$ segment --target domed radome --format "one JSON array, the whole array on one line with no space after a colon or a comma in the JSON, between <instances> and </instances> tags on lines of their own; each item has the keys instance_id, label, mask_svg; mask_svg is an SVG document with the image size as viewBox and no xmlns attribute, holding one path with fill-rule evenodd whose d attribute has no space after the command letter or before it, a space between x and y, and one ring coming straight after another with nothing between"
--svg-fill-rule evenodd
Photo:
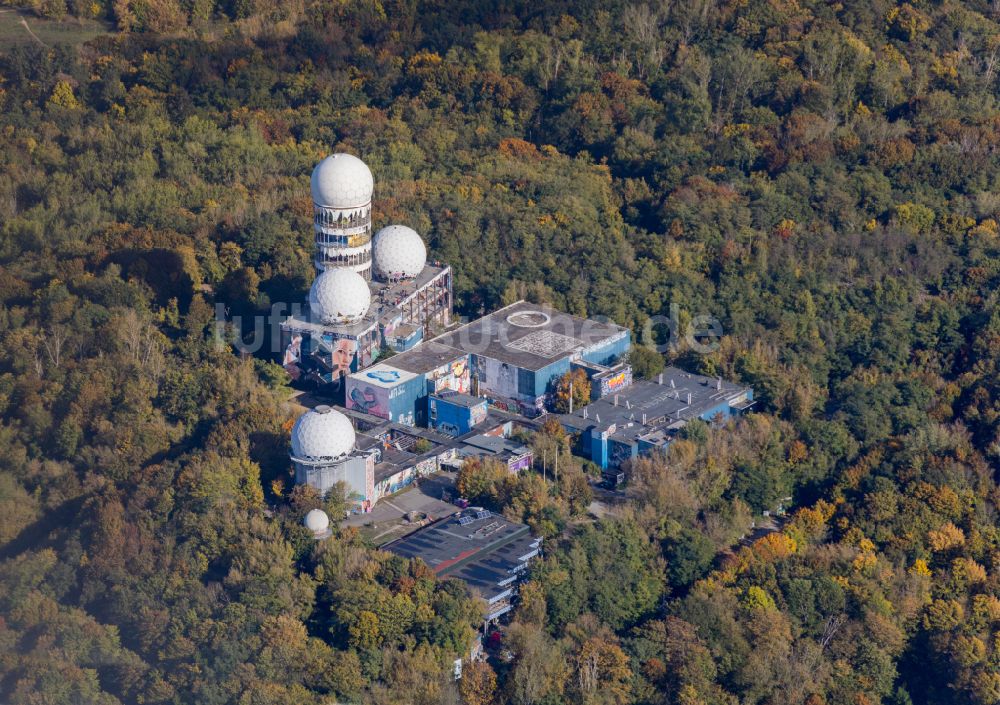
<instances>
[{"instance_id":1,"label":"domed radome","mask_svg":"<svg viewBox=\"0 0 1000 705\"><path fill-rule=\"evenodd\" d=\"M411 228L403 225L390 225L380 230L375 236L373 244L373 261L376 272L383 278L414 278L423 270L426 263L426 247L419 234Z\"/></svg>"},{"instance_id":2,"label":"domed radome","mask_svg":"<svg viewBox=\"0 0 1000 705\"><path fill-rule=\"evenodd\" d=\"M371 294L368 284L362 276L356 272L345 269L328 269L320 274L314 281L309 294L310 310L325 324L346 324L356 322L366 314L371 302Z\"/></svg>"},{"instance_id":3,"label":"domed radome","mask_svg":"<svg viewBox=\"0 0 1000 705\"><path fill-rule=\"evenodd\" d=\"M303 522L306 528L313 534L315 538L324 538L330 534L330 520L327 514L320 509L313 509L306 514Z\"/></svg>"},{"instance_id":4,"label":"domed radome","mask_svg":"<svg viewBox=\"0 0 1000 705\"><path fill-rule=\"evenodd\" d=\"M310 461L335 460L346 456L354 450L356 437L355 431L349 418L342 413L327 406L318 406L299 417L292 429L291 438L292 454L294 458Z\"/></svg>"},{"instance_id":5,"label":"domed radome","mask_svg":"<svg viewBox=\"0 0 1000 705\"><path fill-rule=\"evenodd\" d=\"M311 188L313 201L317 206L336 209L348 209L364 206L371 201L374 183L371 171L363 161L352 155L344 153L337 153L325 158L314 168L311 179Z\"/></svg>"}]
</instances>

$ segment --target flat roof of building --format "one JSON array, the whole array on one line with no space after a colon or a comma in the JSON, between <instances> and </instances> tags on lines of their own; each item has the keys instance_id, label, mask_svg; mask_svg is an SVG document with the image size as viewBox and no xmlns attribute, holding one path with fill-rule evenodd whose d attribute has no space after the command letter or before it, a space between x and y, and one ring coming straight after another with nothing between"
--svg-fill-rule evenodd
<instances>
[{"instance_id":1,"label":"flat roof of building","mask_svg":"<svg viewBox=\"0 0 1000 705\"><path fill-rule=\"evenodd\" d=\"M376 320L368 315L356 323L344 325L336 325L326 324L313 317L307 308L298 315L291 315L281 323L281 329L296 333L309 333L313 341L327 347L320 337L324 335L332 335L338 338L344 337L358 339L376 329Z\"/></svg>"},{"instance_id":2,"label":"flat roof of building","mask_svg":"<svg viewBox=\"0 0 1000 705\"><path fill-rule=\"evenodd\" d=\"M378 313L379 305L389 309L403 305L414 295L443 274L451 271L450 266L439 263L428 263L415 278L391 282L384 282L373 279L369 282L372 298L372 308Z\"/></svg>"},{"instance_id":3,"label":"flat roof of building","mask_svg":"<svg viewBox=\"0 0 1000 705\"><path fill-rule=\"evenodd\" d=\"M486 419L475 426L472 431L457 438L436 432L428 428L407 426L356 410L337 407L339 411L351 418L356 430L356 451L365 452L377 447L381 449L382 458L375 466L375 480L376 484L427 459L440 455L451 448L459 452L463 449L468 438L481 435L486 431L495 430L514 419L512 415L493 410L488 413ZM387 444L382 440L387 437L403 437L422 438L431 442L434 446L425 453L419 454L412 451L412 446L404 447L400 444Z\"/></svg>"},{"instance_id":4,"label":"flat roof of building","mask_svg":"<svg viewBox=\"0 0 1000 705\"><path fill-rule=\"evenodd\" d=\"M490 601L507 590L519 567L537 552L540 540L531 536L528 525L512 522L500 515L476 508L469 508L433 523L386 545L381 548L405 558L420 558L440 577L460 578Z\"/></svg>"},{"instance_id":5,"label":"flat roof of building","mask_svg":"<svg viewBox=\"0 0 1000 705\"><path fill-rule=\"evenodd\" d=\"M452 390L443 390L440 392L430 395L433 398L458 406L469 408L480 406L487 403L486 399L459 392Z\"/></svg>"},{"instance_id":6,"label":"flat roof of building","mask_svg":"<svg viewBox=\"0 0 1000 705\"><path fill-rule=\"evenodd\" d=\"M482 434L477 434L464 439L464 445L476 449L486 451L493 454L499 454L505 451L513 453L521 453L529 451L528 447L522 443L500 436L493 436Z\"/></svg>"},{"instance_id":7,"label":"flat roof of building","mask_svg":"<svg viewBox=\"0 0 1000 705\"><path fill-rule=\"evenodd\" d=\"M418 331L423 327L412 323L400 323L393 328L391 335L397 338L407 339Z\"/></svg>"},{"instance_id":8,"label":"flat roof of building","mask_svg":"<svg viewBox=\"0 0 1000 705\"><path fill-rule=\"evenodd\" d=\"M416 378L417 374L396 368L390 363L380 363L366 369L349 375L348 378L383 388L392 388L400 384Z\"/></svg>"},{"instance_id":9,"label":"flat roof of building","mask_svg":"<svg viewBox=\"0 0 1000 705\"><path fill-rule=\"evenodd\" d=\"M400 315L399 307L405 304L417 293L451 270L450 266L437 264L427 264L415 278L391 283L372 280L368 282L371 293L371 304L365 316L358 322L346 325L334 325L326 324L314 317L306 306L298 313L290 316L281 323L282 329L297 332L307 332L311 334L331 334L341 337L358 338L372 330L378 321L389 322Z\"/></svg>"},{"instance_id":10,"label":"flat roof of building","mask_svg":"<svg viewBox=\"0 0 1000 705\"><path fill-rule=\"evenodd\" d=\"M749 392L749 387L723 380L690 373L676 367L667 367L656 380L639 380L615 393L595 401L571 414L563 414L559 418L563 425L581 431L591 428L609 429L613 424L616 428L613 437L635 438L649 434L657 427L669 428L675 424L697 418L723 403L732 401Z\"/></svg>"},{"instance_id":11,"label":"flat roof of building","mask_svg":"<svg viewBox=\"0 0 1000 705\"><path fill-rule=\"evenodd\" d=\"M412 349L395 355L387 359L386 363L396 368L417 374L426 374L466 357L466 352L431 340L423 342Z\"/></svg>"},{"instance_id":12,"label":"flat roof of building","mask_svg":"<svg viewBox=\"0 0 1000 705\"><path fill-rule=\"evenodd\" d=\"M533 371L541 369L564 357L582 352L628 334L628 330L613 323L581 318L543 305L520 301L435 338L437 343Z\"/></svg>"},{"instance_id":13,"label":"flat roof of building","mask_svg":"<svg viewBox=\"0 0 1000 705\"><path fill-rule=\"evenodd\" d=\"M489 601L501 594L515 581L519 568L538 553L541 541L529 533L513 540L486 555L480 559L464 565L456 571L450 573L450 577L460 578Z\"/></svg>"}]
</instances>

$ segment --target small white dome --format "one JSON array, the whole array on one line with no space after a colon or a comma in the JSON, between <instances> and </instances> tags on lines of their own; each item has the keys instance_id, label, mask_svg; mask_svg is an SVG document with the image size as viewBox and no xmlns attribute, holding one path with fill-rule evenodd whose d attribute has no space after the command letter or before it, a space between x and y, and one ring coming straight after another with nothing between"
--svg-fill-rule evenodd
<instances>
[{"instance_id":1,"label":"small white dome","mask_svg":"<svg viewBox=\"0 0 1000 705\"><path fill-rule=\"evenodd\" d=\"M318 206L339 209L348 209L365 205L371 201L373 190L373 178L370 170L363 161L352 155L344 153L338 153L325 158L314 168L311 179L311 188L313 201Z\"/></svg>"},{"instance_id":2,"label":"small white dome","mask_svg":"<svg viewBox=\"0 0 1000 705\"><path fill-rule=\"evenodd\" d=\"M410 278L417 276L423 269L426 263L426 248L419 234L413 229L403 225L390 225L378 231L374 238L373 249L373 256L375 271L383 278L395 277Z\"/></svg>"},{"instance_id":3,"label":"small white dome","mask_svg":"<svg viewBox=\"0 0 1000 705\"><path fill-rule=\"evenodd\" d=\"M356 437L354 428L349 418L343 414L327 406L318 406L299 417L292 430L291 439L292 455L297 458L316 461L327 459L339 459L354 451Z\"/></svg>"},{"instance_id":4,"label":"small white dome","mask_svg":"<svg viewBox=\"0 0 1000 705\"><path fill-rule=\"evenodd\" d=\"M371 302L371 291L363 276L351 270L338 268L324 270L314 281L309 294L310 310L324 323L333 324L352 323L361 319L367 312Z\"/></svg>"},{"instance_id":5,"label":"small white dome","mask_svg":"<svg viewBox=\"0 0 1000 705\"><path fill-rule=\"evenodd\" d=\"M307 529L317 535L321 535L328 531L330 524L330 520L327 514L323 511L319 509L313 509L307 513L304 519L304 524Z\"/></svg>"}]
</instances>

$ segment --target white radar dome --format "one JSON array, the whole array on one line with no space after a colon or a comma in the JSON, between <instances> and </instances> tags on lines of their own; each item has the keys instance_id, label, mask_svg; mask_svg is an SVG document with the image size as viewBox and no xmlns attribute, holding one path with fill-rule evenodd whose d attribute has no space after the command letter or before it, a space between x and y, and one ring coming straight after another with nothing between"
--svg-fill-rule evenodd
<instances>
[{"instance_id":1,"label":"white radar dome","mask_svg":"<svg viewBox=\"0 0 1000 705\"><path fill-rule=\"evenodd\" d=\"M403 225L390 225L378 231L374 238L373 247L373 259L376 272L384 278L411 278L417 276L423 269L426 262L426 247L419 234L413 229Z\"/></svg>"},{"instance_id":2,"label":"white radar dome","mask_svg":"<svg viewBox=\"0 0 1000 705\"><path fill-rule=\"evenodd\" d=\"M370 170L364 162L355 156L344 153L337 153L325 158L314 168L311 179L312 198L316 205L336 209L348 209L363 206L371 201L373 190L373 178Z\"/></svg>"},{"instance_id":3,"label":"white radar dome","mask_svg":"<svg viewBox=\"0 0 1000 705\"><path fill-rule=\"evenodd\" d=\"M293 427L291 437L292 455L296 458L314 461L343 458L354 450L356 436L352 423L348 417L328 406L318 406L300 416Z\"/></svg>"},{"instance_id":4,"label":"white radar dome","mask_svg":"<svg viewBox=\"0 0 1000 705\"><path fill-rule=\"evenodd\" d=\"M371 292L365 279L359 273L346 269L327 269L315 279L309 294L310 310L325 323L332 324L352 323L361 319L368 310L371 302Z\"/></svg>"},{"instance_id":5,"label":"white radar dome","mask_svg":"<svg viewBox=\"0 0 1000 705\"><path fill-rule=\"evenodd\" d=\"M325 536L329 532L330 520L327 514L323 511L319 509L313 509L307 513L304 519L304 526L318 538Z\"/></svg>"}]
</instances>

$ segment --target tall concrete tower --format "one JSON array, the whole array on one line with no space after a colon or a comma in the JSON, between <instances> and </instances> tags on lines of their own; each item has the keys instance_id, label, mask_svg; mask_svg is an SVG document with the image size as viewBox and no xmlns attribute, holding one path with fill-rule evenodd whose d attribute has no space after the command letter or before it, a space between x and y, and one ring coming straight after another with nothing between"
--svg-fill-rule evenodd
<instances>
[{"instance_id":1,"label":"tall concrete tower","mask_svg":"<svg viewBox=\"0 0 1000 705\"><path fill-rule=\"evenodd\" d=\"M320 272L330 269L345 269L358 273L366 280L371 280L372 258L371 202L373 190L373 178L368 166L354 155L338 153L324 158L314 169L311 180L311 189L314 206L314 225L316 249L315 265Z\"/></svg>"}]
</instances>

